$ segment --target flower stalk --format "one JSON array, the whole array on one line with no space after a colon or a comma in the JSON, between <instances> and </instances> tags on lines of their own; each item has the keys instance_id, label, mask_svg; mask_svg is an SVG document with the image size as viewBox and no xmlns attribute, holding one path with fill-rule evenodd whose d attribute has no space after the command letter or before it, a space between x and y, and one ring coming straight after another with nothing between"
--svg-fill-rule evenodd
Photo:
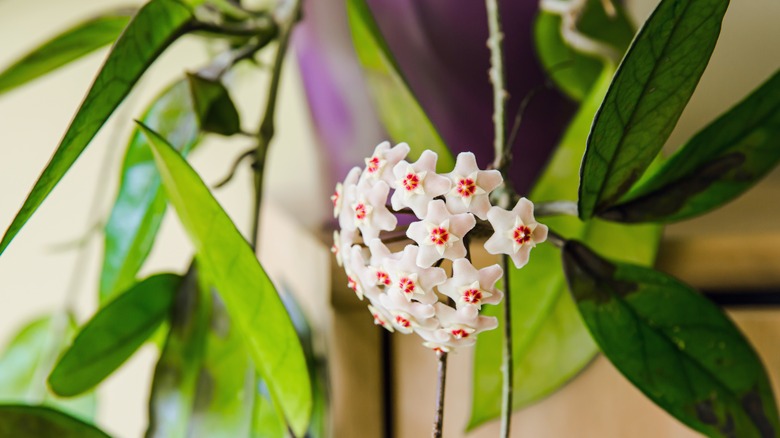
<instances>
[{"instance_id":1,"label":"flower stalk","mask_svg":"<svg viewBox=\"0 0 780 438\"><path fill-rule=\"evenodd\" d=\"M494 105L493 119L494 125L494 143L495 159L493 167L501 172L507 180L506 170L511 160L511 148L506 142L506 117L505 113L507 94L505 90L502 45L503 34L501 30L498 0L486 0L486 6L488 21L489 37L487 43L490 53L491 64L489 75L493 87ZM503 256L505 298L504 305L504 337L503 360L502 411L501 420L501 437L509 437L511 420L513 381L512 334L509 274L509 256Z\"/></svg>"},{"instance_id":2,"label":"flower stalk","mask_svg":"<svg viewBox=\"0 0 780 438\"><path fill-rule=\"evenodd\" d=\"M500 25L500 14L497 0L486 0L486 5L488 20L489 37L487 41L487 45L490 51L491 66L489 72L490 80L493 86L494 108L493 116L494 132L494 152L495 158L493 167L501 172L506 179L506 168L510 160L511 151L506 142L506 118L505 114L507 94L505 84L505 77L503 63L502 45L503 35Z\"/></svg>"},{"instance_id":3,"label":"flower stalk","mask_svg":"<svg viewBox=\"0 0 780 438\"><path fill-rule=\"evenodd\" d=\"M434 427L432 435L433 438L441 438L443 430L444 405L447 365L447 353L442 351L437 351L438 362L437 373L438 379L436 401L436 409L434 423Z\"/></svg>"}]
</instances>

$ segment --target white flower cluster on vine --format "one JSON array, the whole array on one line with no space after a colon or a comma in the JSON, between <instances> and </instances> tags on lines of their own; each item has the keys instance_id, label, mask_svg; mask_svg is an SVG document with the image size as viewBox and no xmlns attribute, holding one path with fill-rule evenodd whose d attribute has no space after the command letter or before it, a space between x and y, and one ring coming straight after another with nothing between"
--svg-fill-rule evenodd
<instances>
[{"instance_id":1,"label":"white flower cluster on vine","mask_svg":"<svg viewBox=\"0 0 780 438\"><path fill-rule=\"evenodd\" d=\"M504 182L497 170L480 170L472 153L459 153L452 173L436 174L437 154L426 149L416 162L405 161L411 149L405 142L392 147L386 141L377 146L372 156L365 159L365 168L353 168L331 197L341 230L334 233L333 251L340 266L345 268L349 286L361 300L366 299L375 323L392 332L416 333L424 339L424 345L438 352L449 352L455 347L473 345L479 332L496 328L497 319L479 315L482 304L498 304L504 295L495 285L504 273L498 264L477 269L468 258L467 235L479 223L490 223L494 234L483 244L490 254L507 254L519 269L528 262L530 249L547 238L547 227L534 221L532 202L522 197L511 211L491 205L489 194ZM398 252L392 252L384 243L401 237L415 241ZM414 218L405 231L396 231L399 216ZM441 265L444 260L451 260L451 276ZM440 297L449 297L448 301L441 301Z\"/></svg>"}]
</instances>

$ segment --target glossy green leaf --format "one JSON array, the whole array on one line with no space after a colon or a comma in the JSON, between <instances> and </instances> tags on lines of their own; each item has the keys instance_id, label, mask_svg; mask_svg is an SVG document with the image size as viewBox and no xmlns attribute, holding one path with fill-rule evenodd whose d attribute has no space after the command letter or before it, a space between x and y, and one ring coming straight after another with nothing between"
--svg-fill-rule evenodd
<instances>
[{"instance_id":1,"label":"glossy green leaf","mask_svg":"<svg viewBox=\"0 0 780 438\"><path fill-rule=\"evenodd\" d=\"M256 394L255 399L252 430L250 436L252 438L285 438L289 437L283 418L274 404L272 398L263 385L263 391L255 391Z\"/></svg>"},{"instance_id":2,"label":"glossy green leaf","mask_svg":"<svg viewBox=\"0 0 780 438\"><path fill-rule=\"evenodd\" d=\"M15 62L0 73L0 94L20 86L49 73L115 41L129 22L134 10L127 9L107 13L81 23L43 43Z\"/></svg>"},{"instance_id":3,"label":"glossy green leaf","mask_svg":"<svg viewBox=\"0 0 780 438\"><path fill-rule=\"evenodd\" d=\"M542 11L537 15L534 25L534 36L536 52L544 68L556 84L563 92L576 101L581 101L587 96L602 72L604 61L593 56L578 52L569 46L561 37L561 17ZM589 0L578 22L578 30L588 36L609 45L619 54L623 54L628 47L634 34L634 29L621 5L615 4L617 14L613 17L608 16L603 9L602 2L598 0Z\"/></svg>"},{"instance_id":4,"label":"glossy green leaf","mask_svg":"<svg viewBox=\"0 0 780 438\"><path fill-rule=\"evenodd\" d=\"M579 213L581 218L587 219L616 203L641 176L654 159L667 139L694 90L707 64L720 32L721 22L729 4L729 0L662 0L640 31L626 55L594 120L582 166L579 196Z\"/></svg>"},{"instance_id":5,"label":"glossy green leaf","mask_svg":"<svg viewBox=\"0 0 780 438\"><path fill-rule=\"evenodd\" d=\"M294 328L272 283L258 261L249 245L199 177L180 155L160 136L142 125L142 129L149 138L167 195L195 247L199 265L213 282L224 302L229 315L241 332L257 369L268 384L275 401L279 403L293 431L300 436L305 432L310 418L312 403L310 380L302 348Z\"/></svg>"},{"instance_id":6,"label":"glossy green leaf","mask_svg":"<svg viewBox=\"0 0 780 438\"><path fill-rule=\"evenodd\" d=\"M182 278L173 274L158 274L150 277L140 282L101 309L82 328L70 347L60 359L48 379L49 385L54 392L63 396L73 396L91 389L112 373L134 353L158 328L169 315L175 292Z\"/></svg>"},{"instance_id":7,"label":"glossy green leaf","mask_svg":"<svg viewBox=\"0 0 780 438\"><path fill-rule=\"evenodd\" d=\"M197 393L190 422L190 437L196 438L227 437L248 437L251 431L254 397L255 371L240 330L230 319L219 296L206 285L205 279L199 279L202 287L206 293L204 297L211 300L209 319L209 329L205 341L206 350L202 361L197 384Z\"/></svg>"},{"instance_id":8,"label":"glossy green leaf","mask_svg":"<svg viewBox=\"0 0 780 438\"><path fill-rule=\"evenodd\" d=\"M123 163L119 191L106 226L103 264L100 276L100 302L105 303L135 283L137 274L152 248L167 206L159 175L146 137L137 128L131 137ZM149 106L141 120L148 126L158 132L184 156L197 146L199 139L199 129L187 83L181 80L166 90Z\"/></svg>"},{"instance_id":9,"label":"glossy green leaf","mask_svg":"<svg viewBox=\"0 0 780 438\"><path fill-rule=\"evenodd\" d=\"M515 409L528 405L558 389L587 365L598 351L581 320L576 307L567 293L558 249L546 244L534 248L529 264L520 270L512 269L509 273L512 294L514 378L515 385L513 399ZM610 83L613 70L606 68L570 125L550 164L531 193L531 199L535 202L569 199L575 199L577 190L577 171L592 118ZM585 239L611 255L638 263L652 263L660 230L655 226L625 226L599 221L582 222L572 217L549 217L540 220L560 233ZM503 334L499 329L480 334L475 353L472 410L468 430L501 416L500 406L502 382L501 362ZM503 312L502 306L484 306L484 314L502 318ZM625 242L636 242L632 246Z\"/></svg>"},{"instance_id":10,"label":"glossy green leaf","mask_svg":"<svg viewBox=\"0 0 780 438\"><path fill-rule=\"evenodd\" d=\"M606 219L624 222L677 221L705 213L730 201L745 192L777 165L780 160L780 98L780 72L778 72L743 101L698 133L660 168L653 176L627 195L627 199L608 209L600 215Z\"/></svg>"},{"instance_id":11,"label":"glossy green leaf","mask_svg":"<svg viewBox=\"0 0 780 438\"><path fill-rule=\"evenodd\" d=\"M209 324L211 300L209 294L198 287L198 270L192 266L176 292L169 332L162 352L155 368L149 404L149 422L145 437L150 438L183 438L189 436L191 417L198 391L197 387L202 363Z\"/></svg>"},{"instance_id":12,"label":"glossy green leaf","mask_svg":"<svg viewBox=\"0 0 780 438\"><path fill-rule=\"evenodd\" d=\"M16 235L66 173L119 104L130 91L146 69L184 30L192 18L191 10L178 0L152 0L141 8L112 48L110 53L57 149L0 242L0 254L4 251Z\"/></svg>"},{"instance_id":13,"label":"glossy green leaf","mask_svg":"<svg viewBox=\"0 0 780 438\"><path fill-rule=\"evenodd\" d=\"M408 142L411 148L410 157L417 158L426 148L438 153L437 171L441 172L450 171L454 166L454 158L408 86L377 25L365 0L347 0L347 15L353 43L359 60L362 65L365 77L380 117L389 135L397 142Z\"/></svg>"},{"instance_id":14,"label":"glossy green leaf","mask_svg":"<svg viewBox=\"0 0 780 438\"><path fill-rule=\"evenodd\" d=\"M757 354L731 320L714 304L686 285L664 274L645 267L607 261L577 241L568 241L563 250L563 262L572 294L592 335L610 361L636 386L658 405L690 427L711 437L778 437L778 413L768 377Z\"/></svg>"},{"instance_id":15,"label":"glossy green leaf","mask_svg":"<svg viewBox=\"0 0 780 438\"><path fill-rule=\"evenodd\" d=\"M0 405L0 437L46 437L69 438L111 438L106 433L95 427L64 413L48 407L40 406L14 405Z\"/></svg>"},{"instance_id":16,"label":"glossy green leaf","mask_svg":"<svg viewBox=\"0 0 780 438\"><path fill-rule=\"evenodd\" d=\"M56 396L49 391L45 381L57 358L74 336L76 328L73 320L64 315L56 315L37 319L22 328L5 349L0 360L0 403L41 404L61 410L82 420L92 423L96 413L96 395L91 392L80 397L64 399Z\"/></svg>"},{"instance_id":17,"label":"glossy green leaf","mask_svg":"<svg viewBox=\"0 0 780 438\"><path fill-rule=\"evenodd\" d=\"M203 131L229 136L241 132L240 117L228 91L221 81L209 79L195 74L188 74L187 76L194 106Z\"/></svg>"}]
</instances>

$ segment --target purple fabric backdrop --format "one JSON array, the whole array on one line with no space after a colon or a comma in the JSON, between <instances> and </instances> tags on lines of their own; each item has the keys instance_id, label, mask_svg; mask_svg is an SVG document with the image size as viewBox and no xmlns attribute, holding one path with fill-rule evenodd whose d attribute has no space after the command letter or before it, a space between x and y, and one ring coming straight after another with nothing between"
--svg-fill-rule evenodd
<instances>
[{"instance_id":1,"label":"purple fabric backdrop","mask_svg":"<svg viewBox=\"0 0 780 438\"><path fill-rule=\"evenodd\" d=\"M413 91L450 148L456 153L469 150L474 152L483 167L493 160L492 89L488 78L489 54L486 44L488 35L484 2L471 0L368 0L380 27ZM361 162L361 158L370 152L378 142L387 138L373 110L352 49L343 0L308 0L306 5L304 19L294 38L313 120L321 143L327 150L332 183L342 178L350 167ZM512 180L520 193L526 192L540 171L576 106L554 91L548 90L537 94L525 113L514 151L515 158L511 168ZM544 77L533 51L532 24L537 7L534 1L503 0L501 4L505 41L509 128L512 124L520 102L533 89L544 83Z\"/></svg>"}]
</instances>

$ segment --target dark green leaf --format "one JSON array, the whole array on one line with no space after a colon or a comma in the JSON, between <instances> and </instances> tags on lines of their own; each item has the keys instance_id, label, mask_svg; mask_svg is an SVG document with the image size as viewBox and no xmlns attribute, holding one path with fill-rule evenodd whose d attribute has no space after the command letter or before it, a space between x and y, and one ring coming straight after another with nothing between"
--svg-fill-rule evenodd
<instances>
[{"instance_id":1,"label":"dark green leaf","mask_svg":"<svg viewBox=\"0 0 780 438\"><path fill-rule=\"evenodd\" d=\"M188 74L187 76L195 108L202 130L208 132L229 136L241 131L239 114L225 86L218 80L209 79L195 74Z\"/></svg>"},{"instance_id":2,"label":"dark green leaf","mask_svg":"<svg viewBox=\"0 0 780 438\"><path fill-rule=\"evenodd\" d=\"M136 128L129 142L123 164L119 191L109 219L105 227L105 248L100 280L100 302L105 303L134 284L138 272L152 248L167 205L152 154L145 136ZM177 82L161 94L149 107L142 118L143 122L162 135L185 156L198 144L198 125L187 84L184 80Z\"/></svg>"},{"instance_id":3,"label":"dark green leaf","mask_svg":"<svg viewBox=\"0 0 780 438\"><path fill-rule=\"evenodd\" d=\"M73 396L93 388L122 364L150 337L169 315L175 292L182 278L173 274L159 274L148 278L137 284L101 309L93 317L81 330L70 347L59 361L47 381L54 392L63 396Z\"/></svg>"},{"instance_id":4,"label":"dark green leaf","mask_svg":"<svg viewBox=\"0 0 780 438\"><path fill-rule=\"evenodd\" d=\"M83 438L111 438L106 433L92 426L64 413L51 408L40 406L10 405L0 405L0 436L25 438L30 437Z\"/></svg>"},{"instance_id":5,"label":"dark green leaf","mask_svg":"<svg viewBox=\"0 0 780 438\"><path fill-rule=\"evenodd\" d=\"M696 216L721 206L743 193L776 166L780 157L780 71L743 101L698 133L672 157L648 180L629 193L626 200L602 213L603 218L624 222L639 222L656 221L671 222Z\"/></svg>"},{"instance_id":6,"label":"dark green leaf","mask_svg":"<svg viewBox=\"0 0 780 438\"><path fill-rule=\"evenodd\" d=\"M0 254L4 251L16 235L76 160L115 109L129 92L145 70L157 57L168 46L181 34L192 17L191 10L178 0L152 0L141 8L117 41L57 149L0 242Z\"/></svg>"},{"instance_id":7,"label":"dark green leaf","mask_svg":"<svg viewBox=\"0 0 780 438\"><path fill-rule=\"evenodd\" d=\"M515 369L514 407L519 408L538 400L559 388L583 368L597 354L597 348L591 339L571 299L567 293L558 250L550 245L541 245L534 249L529 264L520 270L512 269L509 276L513 293L513 350ZM536 202L576 198L577 189L577 171L592 118L608 87L613 70L606 68L569 127L550 164L531 193L531 198ZM612 256L639 263L652 263L659 236L659 228L655 226L630 227L598 221L583 223L572 217L548 217L541 221L565 236L580 236ZM472 411L468 428L472 429L500 416L501 387L502 383L501 362L503 335L499 329L479 335L475 355ZM500 306L485 306L485 314L501 318L503 311Z\"/></svg>"},{"instance_id":8,"label":"dark green leaf","mask_svg":"<svg viewBox=\"0 0 780 438\"><path fill-rule=\"evenodd\" d=\"M586 219L616 203L640 177L656 156L671 132L694 90L706 66L719 35L722 19L729 4L728 0L662 0L635 39L619 68L607 94L594 120L582 166L579 196L579 213L581 218Z\"/></svg>"},{"instance_id":9,"label":"dark green leaf","mask_svg":"<svg viewBox=\"0 0 780 438\"><path fill-rule=\"evenodd\" d=\"M408 142L411 148L410 157L418 157L426 148L438 153L437 171L451 171L454 166L454 158L411 91L379 30L368 6L365 0L347 0L348 21L352 35L352 40L380 117L389 135L397 142Z\"/></svg>"},{"instance_id":10,"label":"dark green leaf","mask_svg":"<svg viewBox=\"0 0 780 438\"><path fill-rule=\"evenodd\" d=\"M228 313L245 340L256 367L269 386L270 392L283 411L293 431L300 436L305 432L310 418L312 403L310 380L302 348L294 328L270 279L262 268L249 245L199 177L180 155L160 136L142 125L142 129L149 138L168 198L175 208L182 223L195 247L200 266L211 280L225 303Z\"/></svg>"},{"instance_id":11,"label":"dark green leaf","mask_svg":"<svg viewBox=\"0 0 780 438\"><path fill-rule=\"evenodd\" d=\"M51 72L96 50L115 41L130 20L134 10L128 9L110 12L79 24L47 41L30 52L0 73L0 94L1 94Z\"/></svg>"},{"instance_id":12,"label":"dark green leaf","mask_svg":"<svg viewBox=\"0 0 780 438\"><path fill-rule=\"evenodd\" d=\"M168 337L155 369L149 404L149 423L146 434L146 438L185 438L191 432L190 421L198 390L197 386L204 354L212 301L208 292L198 287L198 271L192 265L176 292Z\"/></svg>"},{"instance_id":13,"label":"dark green leaf","mask_svg":"<svg viewBox=\"0 0 780 438\"><path fill-rule=\"evenodd\" d=\"M778 437L778 415L769 380L758 356L738 329L719 308L685 284L652 269L629 264L608 262L577 241L568 241L563 250L563 262L570 288L584 320L594 338L610 361L636 386L663 409L697 431L713 437Z\"/></svg>"},{"instance_id":14,"label":"dark green leaf","mask_svg":"<svg viewBox=\"0 0 780 438\"><path fill-rule=\"evenodd\" d=\"M85 421L93 422L96 412L96 395L92 392L77 398L62 399L51 393L46 386L46 378L63 349L69 344L76 330L74 321L62 313L55 316L49 316L37 319L24 327L14 338L6 348L0 360L0 403L42 404L61 410Z\"/></svg>"},{"instance_id":15,"label":"dark green leaf","mask_svg":"<svg viewBox=\"0 0 780 438\"><path fill-rule=\"evenodd\" d=\"M544 68L559 88L574 100L581 101L587 96L602 72L604 61L589 55L577 52L564 41L561 35L561 17L545 12L540 12L536 18L534 28L536 51ZM615 16L611 17L606 14L600 0L589 0L578 23L578 30L588 36L609 45L619 54L623 54L629 45L635 31L622 8L618 3Z\"/></svg>"}]
</instances>

